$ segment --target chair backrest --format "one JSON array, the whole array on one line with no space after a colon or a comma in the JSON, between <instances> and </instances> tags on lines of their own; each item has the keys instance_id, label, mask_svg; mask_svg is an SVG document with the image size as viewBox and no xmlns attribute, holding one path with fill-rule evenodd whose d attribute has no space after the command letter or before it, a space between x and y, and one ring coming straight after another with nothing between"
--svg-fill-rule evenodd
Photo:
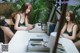
<instances>
[{"instance_id":1,"label":"chair backrest","mask_svg":"<svg viewBox=\"0 0 80 53\"><path fill-rule=\"evenodd\" d=\"M51 22L47 22L47 26L48 30L47 28L47 33L49 36L51 32L55 32L54 31L56 24Z\"/></svg>"}]
</instances>

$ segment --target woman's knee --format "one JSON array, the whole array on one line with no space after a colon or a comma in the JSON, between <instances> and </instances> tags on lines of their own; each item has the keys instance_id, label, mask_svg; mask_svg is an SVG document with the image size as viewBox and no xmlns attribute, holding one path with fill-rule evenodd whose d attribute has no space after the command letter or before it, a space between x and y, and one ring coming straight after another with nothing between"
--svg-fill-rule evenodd
<instances>
[{"instance_id":1,"label":"woman's knee","mask_svg":"<svg viewBox=\"0 0 80 53\"><path fill-rule=\"evenodd\" d=\"M78 41L74 43L76 47L80 48L80 40L78 40Z\"/></svg>"}]
</instances>

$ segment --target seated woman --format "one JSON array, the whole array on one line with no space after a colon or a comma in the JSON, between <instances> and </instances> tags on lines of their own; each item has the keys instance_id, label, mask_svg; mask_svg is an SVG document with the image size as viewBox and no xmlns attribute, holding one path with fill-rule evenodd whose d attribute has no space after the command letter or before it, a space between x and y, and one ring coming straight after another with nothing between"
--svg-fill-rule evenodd
<instances>
[{"instance_id":1,"label":"seated woman","mask_svg":"<svg viewBox=\"0 0 80 53\"><path fill-rule=\"evenodd\" d=\"M11 29L14 24L14 20L13 22L14 18L11 17L14 17L15 14L13 13L14 14L10 14L12 15L8 17L10 18L6 19L2 17L1 17L0 21L1 19L0 26L4 33L4 43L8 43L11 38L13 37L14 33L13 31L16 31L14 30L12 31Z\"/></svg>"},{"instance_id":2,"label":"seated woman","mask_svg":"<svg viewBox=\"0 0 80 53\"><path fill-rule=\"evenodd\" d=\"M80 52L80 36L79 38L80 34L80 32L78 37L77 34L78 32L79 28L78 30L78 25L73 22L74 16L73 12L71 11L70 11L66 13L66 21L64 26L61 31L61 35L66 38L71 39L73 41L75 45L79 50Z\"/></svg>"},{"instance_id":3,"label":"seated woman","mask_svg":"<svg viewBox=\"0 0 80 53\"><path fill-rule=\"evenodd\" d=\"M15 17L16 19L16 21L14 27L16 30L29 30L33 28L33 25L32 25L28 23L28 19L29 17L28 16L30 12L32 5L30 3L26 3L24 4L23 4L21 8ZM20 26L24 26L25 27L20 27Z\"/></svg>"},{"instance_id":4,"label":"seated woman","mask_svg":"<svg viewBox=\"0 0 80 53\"><path fill-rule=\"evenodd\" d=\"M61 31L61 36L62 36L69 39L73 41L76 39L77 29L78 28L76 24L73 22L74 16L74 15L72 11L68 11L66 14L66 21Z\"/></svg>"}]
</instances>

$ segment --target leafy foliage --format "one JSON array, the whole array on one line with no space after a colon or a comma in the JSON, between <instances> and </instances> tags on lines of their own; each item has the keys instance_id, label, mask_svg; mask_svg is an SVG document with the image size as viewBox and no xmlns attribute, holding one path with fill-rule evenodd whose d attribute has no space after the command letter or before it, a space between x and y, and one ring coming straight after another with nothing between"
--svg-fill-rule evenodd
<instances>
[{"instance_id":1,"label":"leafy foliage","mask_svg":"<svg viewBox=\"0 0 80 53\"><path fill-rule=\"evenodd\" d=\"M26 1L24 0L18 0L17 2L13 3L12 9L13 11L17 11L21 8L22 4Z\"/></svg>"},{"instance_id":2,"label":"leafy foliage","mask_svg":"<svg viewBox=\"0 0 80 53\"><path fill-rule=\"evenodd\" d=\"M42 0L37 0L33 2L32 3L32 10L30 16L31 16L30 20L34 22L32 23L41 22L45 22L48 17L47 14L48 16L48 6L47 8L46 4L44 0L40 1Z\"/></svg>"}]
</instances>

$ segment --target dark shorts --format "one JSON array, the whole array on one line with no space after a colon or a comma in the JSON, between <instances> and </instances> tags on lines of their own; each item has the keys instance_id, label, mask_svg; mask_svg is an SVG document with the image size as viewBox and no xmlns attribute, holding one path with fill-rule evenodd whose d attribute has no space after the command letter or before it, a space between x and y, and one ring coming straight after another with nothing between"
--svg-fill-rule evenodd
<instances>
[{"instance_id":1,"label":"dark shorts","mask_svg":"<svg viewBox=\"0 0 80 53\"><path fill-rule=\"evenodd\" d=\"M17 32L16 31L14 28L14 25L11 25L10 28L13 33Z\"/></svg>"},{"instance_id":2,"label":"dark shorts","mask_svg":"<svg viewBox=\"0 0 80 53\"><path fill-rule=\"evenodd\" d=\"M10 25L12 26L8 25L8 24L5 20L4 18L4 20L0 20L0 26L2 26L9 27L14 34L16 31L15 29L14 31L14 25Z\"/></svg>"},{"instance_id":3,"label":"dark shorts","mask_svg":"<svg viewBox=\"0 0 80 53\"><path fill-rule=\"evenodd\" d=\"M9 27L8 23L4 21L6 20L4 19L2 20L0 20L0 26L2 26Z\"/></svg>"},{"instance_id":4,"label":"dark shorts","mask_svg":"<svg viewBox=\"0 0 80 53\"><path fill-rule=\"evenodd\" d=\"M78 42L76 41L80 40L80 38L75 38L77 39L73 40L73 42Z\"/></svg>"}]
</instances>

